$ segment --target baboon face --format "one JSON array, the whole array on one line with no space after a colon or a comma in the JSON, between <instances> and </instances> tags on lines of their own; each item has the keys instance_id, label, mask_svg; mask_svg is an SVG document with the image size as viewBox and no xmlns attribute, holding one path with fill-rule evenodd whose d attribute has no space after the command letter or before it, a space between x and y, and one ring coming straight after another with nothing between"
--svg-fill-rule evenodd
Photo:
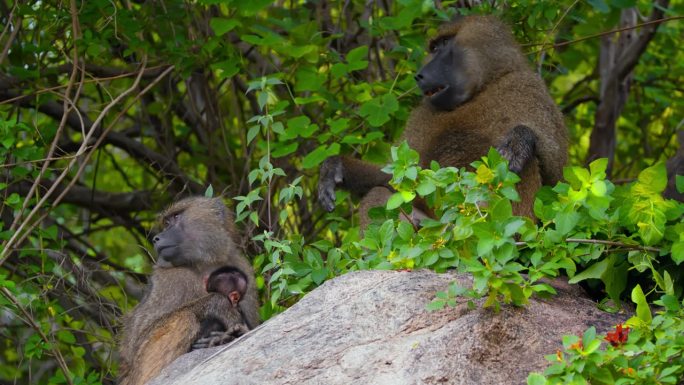
<instances>
[{"instance_id":1,"label":"baboon face","mask_svg":"<svg viewBox=\"0 0 684 385\"><path fill-rule=\"evenodd\" d=\"M433 40L430 44L430 54L429 61L418 72L415 78L419 87L430 104L439 110L450 111L471 98L473 92L472 81L469 77L466 68L467 52L455 42L454 35L442 35Z\"/></svg>"},{"instance_id":2,"label":"baboon face","mask_svg":"<svg viewBox=\"0 0 684 385\"><path fill-rule=\"evenodd\" d=\"M222 201L217 198L203 198L197 197L183 200L173 205L160 215L160 226L162 230L153 239L153 244L158 257L157 263L163 267L193 266L213 262L209 260L214 256L225 254L226 249L235 248L232 238L229 215Z\"/></svg>"},{"instance_id":3,"label":"baboon face","mask_svg":"<svg viewBox=\"0 0 684 385\"><path fill-rule=\"evenodd\" d=\"M206 285L207 292L213 292L221 294L227 297L235 308L246 292L247 286L247 279L244 273L237 269L232 267L223 267L213 272L212 273L207 280Z\"/></svg>"}]
</instances>

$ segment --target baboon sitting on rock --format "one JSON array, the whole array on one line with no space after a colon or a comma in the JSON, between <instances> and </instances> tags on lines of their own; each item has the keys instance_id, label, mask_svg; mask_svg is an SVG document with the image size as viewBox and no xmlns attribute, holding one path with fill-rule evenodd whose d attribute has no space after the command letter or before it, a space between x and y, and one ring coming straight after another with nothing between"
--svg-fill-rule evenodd
<instances>
[{"instance_id":1,"label":"baboon sitting on rock","mask_svg":"<svg viewBox=\"0 0 684 385\"><path fill-rule=\"evenodd\" d=\"M232 216L219 198L194 197L179 201L160 214L161 232L152 239L158 258L145 297L124 319L124 330L120 348L120 385L143 384L158 375L161 370L179 356L190 351L194 347L205 347L229 341L259 324L258 301L253 270L249 262L239 251L234 241L235 232Z\"/></svg>"}]
</instances>

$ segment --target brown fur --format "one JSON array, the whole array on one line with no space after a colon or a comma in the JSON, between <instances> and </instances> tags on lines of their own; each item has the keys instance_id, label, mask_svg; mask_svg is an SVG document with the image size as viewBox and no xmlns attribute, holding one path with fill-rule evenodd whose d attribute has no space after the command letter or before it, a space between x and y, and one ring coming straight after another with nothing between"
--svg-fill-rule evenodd
<instances>
[{"instance_id":1,"label":"brown fur","mask_svg":"<svg viewBox=\"0 0 684 385\"><path fill-rule=\"evenodd\" d=\"M253 270L250 263L239 251L234 241L234 227L232 217L219 198L194 197L179 201L160 214L160 223L178 214L182 225L182 236L178 250L180 257L175 267L161 257L156 264L145 297L124 319L124 329L120 347L120 375L122 384L142 384L143 379L153 378L167 362L190 350L191 343L198 337L200 316L213 312L230 319L236 311L226 297L215 293L207 296L204 281L213 271L222 266L231 266L243 272L248 279L247 290L239 305L241 313L250 327L254 327L259 323L258 300Z\"/></svg>"},{"instance_id":2,"label":"brown fur","mask_svg":"<svg viewBox=\"0 0 684 385\"><path fill-rule=\"evenodd\" d=\"M562 115L550 96L542 79L532 71L506 25L492 16L467 16L441 27L437 36L432 40L431 46L446 38L462 50L464 67L464 92L469 98L450 111L438 110L432 105L427 97L412 111L404 131L404 138L411 148L419 152L422 166L427 168L433 159L443 166L464 167L485 155L490 147L497 147L512 164L516 155L516 146L505 148L504 143L516 137L510 135L514 127L525 126L535 135L534 156L522 166L518 191L522 200L514 205L514 214L533 217L534 195L542 184L552 185L561 179L563 167L567 159L567 136ZM331 176L336 176L337 185L363 196L375 186L387 186L390 176L381 172L379 167L347 157L335 157L327 160L322 166L320 188L330 184ZM376 199L380 194L375 193L361 200L361 224L364 228L369 222L365 208L382 205L386 202ZM319 197L327 194L319 190Z\"/></svg>"}]
</instances>

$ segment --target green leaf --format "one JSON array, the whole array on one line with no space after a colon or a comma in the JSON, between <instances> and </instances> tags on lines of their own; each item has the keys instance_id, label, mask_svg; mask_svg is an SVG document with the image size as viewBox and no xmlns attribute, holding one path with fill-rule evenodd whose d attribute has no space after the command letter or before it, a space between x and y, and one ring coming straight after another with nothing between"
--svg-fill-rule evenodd
<instances>
[{"instance_id":1,"label":"green leaf","mask_svg":"<svg viewBox=\"0 0 684 385\"><path fill-rule=\"evenodd\" d=\"M306 155L302 161L302 167L305 169L312 168L317 166L326 159L331 156L339 154L340 145L337 143L333 143L328 147L324 146L320 146L310 153Z\"/></svg>"},{"instance_id":2,"label":"green leaf","mask_svg":"<svg viewBox=\"0 0 684 385\"><path fill-rule=\"evenodd\" d=\"M605 178L608 164L608 158L600 158L591 162L589 166L590 171L591 175L597 178L601 178L601 179Z\"/></svg>"},{"instance_id":3,"label":"green leaf","mask_svg":"<svg viewBox=\"0 0 684 385\"><path fill-rule=\"evenodd\" d=\"M258 125L256 125L249 128L247 135L247 143L249 144L256 136L260 131L260 126Z\"/></svg>"},{"instance_id":4,"label":"green leaf","mask_svg":"<svg viewBox=\"0 0 684 385\"><path fill-rule=\"evenodd\" d=\"M662 304L667 310L672 311L674 312L679 310L680 308L680 304L676 296L672 295L663 295L659 301L663 303Z\"/></svg>"},{"instance_id":5,"label":"green leaf","mask_svg":"<svg viewBox=\"0 0 684 385\"><path fill-rule=\"evenodd\" d=\"M204 196L209 198L213 197L214 189L213 191L213 187L210 183L209 185L205 191Z\"/></svg>"},{"instance_id":6,"label":"green leaf","mask_svg":"<svg viewBox=\"0 0 684 385\"><path fill-rule=\"evenodd\" d=\"M506 199L500 199L494 204L490 211L492 216L492 220L502 221L508 219L512 217L512 206L510 202Z\"/></svg>"},{"instance_id":7,"label":"green leaf","mask_svg":"<svg viewBox=\"0 0 684 385\"><path fill-rule=\"evenodd\" d=\"M675 178L677 192L684 193L684 175L676 175Z\"/></svg>"},{"instance_id":8,"label":"green leaf","mask_svg":"<svg viewBox=\"0 0 684 385\"><path fill-rule=\"evenodd\" d=\"M607 191L607 187L605 182L601 180L599 180L592 183L591 187L591 191L593 195L601 197L605 196Z\"/></svg>"},{"instance_id":9,"label":"green leaf","mask_svg":"<svg viewBox=\"0 0 684 385\"><path fill-rule=\"evenodd\" d=\"M235 18L228 19L224 18L212 18L210 21L210 26L216 35L220 36L228 32L240 24L240 22Z\"/></svg>"},{"instance_id":10,"label":"green leaf","mask_svg":"<svg viewBox=\"0 0 684 385\"><path fill-rule=\"evenodd\" d=\"M335 63L331 68L331 73L335 78L339 78L347 74L348 72L348 68L346 64L342 63Z\"/></svg>"},{"instance_id":11,"label":"green leaf","mask_svg":"<svg viewBox=\"0 0 684 385\"><path fill-rule=\"evenodd\" d=\"M493 179L494 178L494 174L491 169L484 164L482 164L476 168L476 176L475 180L479 183L482 184L486 184L490 183Z\"/></svg>"},{"instance_id":12,"label":"green leaf","mask_svg":"<svg viewBox=\"0 0 684 385\"><path fill-rule=\"evenodd\" d=\"M412 225L407 222L403 221L402 221L398 224L397 228L397 232L400 238L407 240L411 239L414 233L414 229Z\"/></svg>"},{"instance_id":13,"label":"green leaf","mask_svg":"<svg viewBox=\"0 0 684 385\"><path fill-rule=\"evenodd\" d=\"M506 237L510 237L517 233L520 228L525 224L525 220L521 219L516 219L506 224L503 235Z\"/></svg>"},{"instance_id":14,"label":"green leaf","mask_svg":"<svg viewBox=\"0 0 684 385\"><path fill-rule=\"evenodd\" d=\"M446 300L436 299L426 305L426 310L431 311L435 311L440 310L444 308L446 304Z\"/></svg>"},{"instance_id":15,"label":"green leaf","mask_svg":"<svg viewBox=\"0 0 684 385\"><path fill-rule=\"evenodd\" d=\"M311 276L312 280L316 285L320 285L327 277L328 276L328 272L327 268L320 268L322 269L317 269L312 271Z\"/></svg>"},{"instance_id":16,"label":"green leaf","mask_svg":"<svg viewBox=\"0 0 684 385\"><path fill-rule=\"evenodd\" d=\"M588 0L588 3L596 10L601 13L607 13L610 11L610 7L608 6L604 0Z\"/></svg>"},{"instance_id":17,"label":"green leaf","mask_svg":"<svg viewBox=\"0 0 684 385\"><path fill-rule=\"evenodd\" d=\"M16 285L14 281L10 280L7 280L7 274L5 273L1 273L0 271L0 287L4 287L9 289L13 289L15 286Z\"/></svg>"},{"instance_id":18,"label":"green leaf","mask_svg":"<svg viewBox=\"0 0 684 385\"><path fill-rule=\"evenodd\" d=\"M218 71L218 78L223 79L229 78L237 74L240 70L240 63L239 58L232 57L227 60L222 61L211 64L211 69Z\"/></svg>"},{"instance_id":19,"label":"green leaf","mask_svg":"<svg viewBox=\"0 0 684 385\"><path fill-rule=\"evenodd\" d=\"M252 16L260 10L273 2L273 0L252 0L248 1L237 1L232 4L236 7L243 15L248 16Z\"/></svg>"},{"instance_id":20,"label":"green leaf","mask_svg":"<svg viewBox=\"0 0 684 385\"><path fill-rule=\"evenodd\" d=\"M673 243L671 251L671 257L674 262L678 265L683 261L684 261L684 240L679 240L681 241L675 242Z\"/></svg>"},{"instance_id":21,"label":"green leaf","mask_svg":"<svg viewBox=\"0 0 684 385\"><path fill-rule=\"evenodd\" d=\"M410 191L399 191L399 192L401 195L404 202L412 202L416 195L414 192Z\"/></svg>"},{"instance_id":22,"label":"green leaf","mask_svg":"<svg viewBox=\"0 0 684 385\"><path fill-rule=\"evenodd\" d=\"M585 169L581 167L565 167L563 171L563 175L566 180L575 190L579 190L584 184L590 182L590 173Z\"/></svg>"},{"instance_id":23,"label":"green leaf","mask_svg":"<svg viewBox=\"0 0 684 385\"><path fill-rule=\"evenodd\" d=\"M286 133L283 137L283 139L293 139L299 136L306 137L310 136L309 128L311 122L309 118L305 115L301 115L290 119L287 122L287 129Z\"/></svg>"},{"instance_id":24,"label":"green leaf","mask_svg":"<svg viewBox=\"0 0 684 385\"><path fill-rule=\"evenodd\" d=\"M638 178L638 182L645 188L650 192L655 194L659 194L664 191L667 185L667 174L665 164L661 162L640 172Z\"/></svg>"},{"instance_id":25,"label":"green leaf","mask_svg":"<svg viewBox=\"0 0 684 385\"><path fill-rule=\"evenodd\" d=\"M399 107L398 101L394 95L389 93L379 97L375 98L363 104L359 110L359 114L366 119L369 124L374 127L379 127L386 123L390 120L390 115L397 111Z\"/></svg>"},{"instance_id":26,"label":"green leaf","mask_svg":"<svg viewBox=\"0 0 684 385\"><path fill-rule=\"evenodd\" d=\"M527 382L528 385L546 385L547 381L545 377L541 374L537 373L532 373L528 375Z\"/></svg>"},{"instance_id":27,"label":"green leaf","mask_svg":"<svg viewBox=\"0 0 684 385\"><path fill-rule=\"evenodd\" d=\"M556 229L560 235L565 235L572 231L575 227L579 221L581 215L576 211L572 210L568 212L561 212L556 215L554 222L556 225Z\"/></svg>"},{"instance_id":28,"label":"green leaf","mask_svg":"<svg viewBox=\"0 0 684 385\"><path fill-rule=\"evenodd\" d=\"M612 300L616 302L620 301L620 295L626 285L627 268L629 264L622 262L620 255L611 255L610 257L603 259L571 278L568 282L572 284L588 279L599 279L606 285L606 291Z\"/></svg>"},{"instance_id":29,"label":"green leaf","mask_svg":"<svg viewBox=\"0 0 684 385\"><path fill-rule=\"evenodd\" d=\"M639 284L637 284L633 289L631 295L631 300L637 305L636 312L636 316L641 320L647 324L651 324L652 317L650 309L648 303L644 294Z\"/></svg>"},{"instance_id":30,"label":"green leaf","mask_svg":"<svg viewBox=\"0 0 684 385\"><path fill-rule=\"evenodd\" d=\"M416 188L416 192L421 196L425 196L429 194L430 194L436 190L436 186L432 182L425 180L424 180L420 182L420 183Z\"/></svg>"},{"instance_id":31,"label":"green leaf","mask_svg":"<svg viewBox=\"0 0 684 385\"><path fill-rule=\"evenodd\" d=\"M395 209L399 207L404 203L404 199L401 193L394 193L388 200L386 206L386 208L390 210Z\"/></svg>"},{"instance_id":32,"label":"green leaf","mask_svg":"<svg viewBox=\"0 0 684 385\"><path fill-rule=\"evenodd\" d=\"M299 143L297 142L293 142L285 145L280 145L276 148L275 148L271 154L274 158L277 158L285 156L294 153L298 148Z\"/></svg>"},{"instance_id":33,"label":"green leaf","mask_svg":"<svg viewBox=\"0 0 684 385\"><path fill-rule=\"evenodd\" d=\"M60 341L69 344L73 344L77 341L75 337L70 331L62 329L57 332L57 336Z\"/></svg>"},{"instance_id":34,"label":"green leaf","mask_svg":"<svg viewBox=\"0 0 684 385\"><path fill-rule=\"evenodd\" d=\"M366 59L368 55L368 46L364 45L353 49L347 54L346 59L348 63L348 67L347 68L351 71L365 69L368 65L368 61L363 59Z\"/></svg>"}]
</instances>

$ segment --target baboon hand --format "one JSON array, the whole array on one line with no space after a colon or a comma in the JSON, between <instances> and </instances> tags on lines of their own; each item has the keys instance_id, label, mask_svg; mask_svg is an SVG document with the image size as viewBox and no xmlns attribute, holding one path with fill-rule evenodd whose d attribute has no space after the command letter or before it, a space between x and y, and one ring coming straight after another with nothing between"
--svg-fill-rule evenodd
<instances>
[{"instance_id":1,"label":"baboon hand","mask_svg":"<svg viewBox=\"0 0 684 385\"><path fill-rule=\"evenodd\" d=\"M195 350L217 346L229 343L248 332L249 330L245 324L236 324L225 331L217 331L211 332L209 336L197 339L191 346L191 350Z\"/></svg>"},{"instance_id":2,"label":"baboon hand","mask_svg":"<svg viewBox=\"0 0 684 385\"><path fill-rule=\"evenodd\" d=\"M335 207L335 186L343 181L343 167L341 158L338 156L334 156L325 160L320 167L318 189L318 198L323 208L329 212L333 211Z\"/></svg>"}]
</instances>

